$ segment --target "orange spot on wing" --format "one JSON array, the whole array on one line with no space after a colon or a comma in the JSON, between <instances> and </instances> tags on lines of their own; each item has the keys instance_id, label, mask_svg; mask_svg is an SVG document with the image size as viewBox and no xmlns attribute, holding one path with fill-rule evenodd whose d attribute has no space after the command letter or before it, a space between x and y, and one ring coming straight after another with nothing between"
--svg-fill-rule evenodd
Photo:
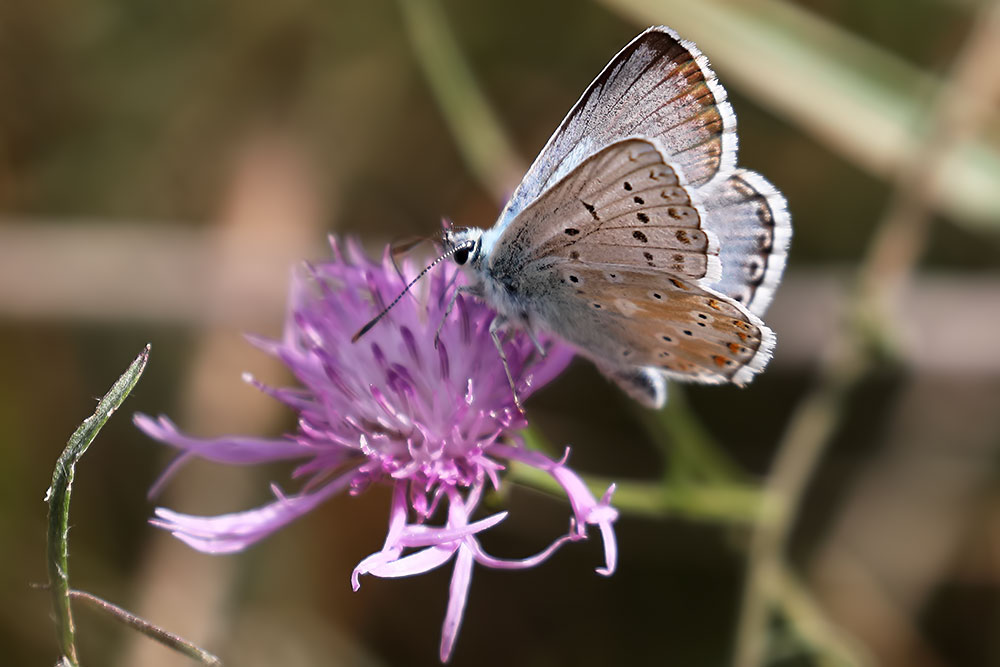
<instances>
[{"instance_id":1,"label":"orange spot on wing","mask_svg":"<svg viewBox=\"0 0 1000 667\"><path fill-rule=\"evenodd\" d=\"M684 283L680 281L673 278L669 278L670 282L676 287L683 290L686 290L687 288Z\"/></svg>"},{"instance_id":2,"label":"orange spot on wing","mask_svg":"<svg viewBox=\"0 0 1000 667\"><path fill-rule=\"evenodd\" d=\"M739 353L741 346L734 342L728 344L728 347L734 354Z\"/></svg>"},{"instance_id":3,"label":"orange spot on wing","mask_svg":"<svg viewBox=\"0 0 1000 667\"><path fill-rule=\"evenodd\" d=\"M727 360L726 358L720 355L714 355L713 359L717 366L721 367L724 366Z\"/></svg>"},{"instance_id":4,"label":"orange spot on wing","mask_svg":"<svg viewBox=\"0 0 1000 667\"><path fill-rule=\"evenodd\" d=\"M715 299L709 299L708 301L708 305L712 308L717 310L721 310L721 307L719 301Z\"/></svg>"}]
</instances>

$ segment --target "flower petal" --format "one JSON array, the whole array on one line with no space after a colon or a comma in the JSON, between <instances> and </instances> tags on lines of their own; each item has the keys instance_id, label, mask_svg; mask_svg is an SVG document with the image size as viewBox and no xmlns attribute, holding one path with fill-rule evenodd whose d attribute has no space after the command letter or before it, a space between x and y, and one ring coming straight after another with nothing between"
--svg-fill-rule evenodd
<instances>
[{"instance_id":1,"label":"flower petal","mask_svg":"<svg viewBox=\"0 0 1000 667\"><path fill-rule=\"evenodd\" d=\"M547 472L562 486L571 505L577 525L576 532L579 537L585 537L586 525L597 525L601 532L605 550L605 567L596 569L599 573L608 577L616 569L617 552L616 538L613 525L619 514L609 503L614 489L614 484L607 490L600 501L595 498L581 478L565 464L568 454L568 450L561 461L555 461L539 453L503 444L495 444L490 450L492 454L515 460Z\"/></svg>"},{"instance_id":2,"label":"flower petal","mask_svg":"<svg viewBox=\"0 0 1000 667\"><path fill-rule=\"evenodd\" d=\"M207 553L215 554L236 552L243 549L304 514L348 485L354 470L332 481L313 493L281 498L257 509L211 517L196 516L174 512L165 508L157 508L154 513L160 518L151 520L152 524L170 531L176 537L195 549Z\"/></svg>"},{"instance_id":3,"label":"flower petal","mask_svg":"<svg viewBox=\"0 0 1000 667\"><path fill-rule=\"evenodd\" d=\"M472 551L466 544L459 547L449 591L449 600L445 619L443 623L440 650L440 660L446 664L450 659L462 622L467 601L472 572L472 567L474 560Z\"/></svg>"},{"instance_id":4,"label":"flower petal","mask_svg":"<svg viewBox=\"0 0 1000 667\"><path fill-rule=\"evenodd\" d=\"M504 511L467 525L441 528L422 525L412 526L400 537L399 544L408 547L415 547L448 543L468 537L496 525L505 519L508 513Z\"/></svg>"},{"instance_id":5,"label":"flower petal","mask_svg":"<svg viewBox=\"0 0 1000 667\"><path fill-rule=\"evenodd\" d=\"M487 567L498 569L526 569L534 567L545 561L567 542L579 539L573 531L558 538L542 551L532 556L521 559L503 559L492 556L485 552L477 541L469 540L467 543L474 552L476 562Z\"/></svg>"},{"instance_id":6,"label":"flower petal","mask_svg":"<svg viewBox=\"0 0 1000 667\"><path fill-rule=\"evenodd\" d=\"M457 544L451 546L437 545L426 548L405 556L389 560L374 560L363 568L364 561L358 565L355 571L361 574L369 574L382 578L396 578L425 573L440 566L449 560L456 550Z\"/></svg>"},{"instance_id":7,"label":"flower petal","mask_svg":"<svg viewBox=\"0 0 1000 667\"><path fill-rule=\"evenodd\" d=\"M557 377L569 364L575 356L574 350L568 346L559 343L555 343L548 347L544 360L532 367L527 379L526 386L520 392L520 398L525 399Z\"/></svg>"},{"instance_id":8,"label":"flower petal","mask_svg":"<svg viewBox=\"0 0 1000 667\"><path fill-rule=\"evenodd\" d=\"M210 461L229 464L251 464L308 457L315 455L316 451L290 438L284 439L267 439L231 436L201 439L182 435L170 419L164 416L154 419L142 413L136 413L133 418L134 424L150 437Z\"/></svg>"}]
</instances>

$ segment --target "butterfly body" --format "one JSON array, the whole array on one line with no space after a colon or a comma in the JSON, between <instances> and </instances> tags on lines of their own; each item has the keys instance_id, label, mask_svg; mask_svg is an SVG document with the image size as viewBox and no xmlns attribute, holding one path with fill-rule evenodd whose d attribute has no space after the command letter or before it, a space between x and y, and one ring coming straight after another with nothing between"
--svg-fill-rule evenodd
<instances>
[{"instance_id":1,"label":"butterfly body","mask_svg":"<svg viewBox=\"0 0 1000 667\"><path fill-rule=\"evenodd\" d=\"M492 332L502 354L497 331L507 326L557 335L595 363L602 372L643 403L658 408L666 398L665 378L711 383L747 384L768 362L776 338L760 319L781 277L792 228L782 195L759 174L736 168L735 116L704 56L666 27L651 27L619 53L593 83L547 143L491 230L467 228L445 231L444 245L471 278L463 290L484 300L499 313Z\"/></svg>"}]
</instances>

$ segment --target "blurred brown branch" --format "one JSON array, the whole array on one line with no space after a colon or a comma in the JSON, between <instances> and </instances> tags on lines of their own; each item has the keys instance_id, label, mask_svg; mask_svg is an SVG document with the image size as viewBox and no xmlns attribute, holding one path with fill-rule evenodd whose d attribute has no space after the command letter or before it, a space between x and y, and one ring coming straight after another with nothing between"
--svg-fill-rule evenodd
<instances>
[{"instance_id":1,"label":"blurred brown branch","mask_svg":"<svg viewBox=\"0 0 1000 667\"><path fill-rule=\"evenodd\" d=\"M254 330L265 313L280 313L286 298L283 280L260 281L253 276L283 276L299 258L267 252L238 254L234 274L244 278L229 280L213 299L205 289L215 266L213 243L217 230L196 230L156 224L124 223L61 224L56 222L0 221L0 318L77 322L152 322L190 326L220 325L235 330ZM943 273L918 276L898 300L897 328L909 333L900 339L898 353L902 362L920 371L989 375L1000 374L1000 355L996 355L992 332L1000 329L1000 310L978 306L1000 299L1000 279ZM777 367L811 365L847 315L843 305L851 283L848 269L790 271L768 318L781 337L774 362ZM325 250L317 243L305 253L321 256ZM960 315L966 325L958 329L951 325ZM85 241L91 249L85 254L78 251ZM117 279L119 275L131 275L127 284ZM368 239L374 248L382 243L376 239Z\"/></svg>"}]
</instances>

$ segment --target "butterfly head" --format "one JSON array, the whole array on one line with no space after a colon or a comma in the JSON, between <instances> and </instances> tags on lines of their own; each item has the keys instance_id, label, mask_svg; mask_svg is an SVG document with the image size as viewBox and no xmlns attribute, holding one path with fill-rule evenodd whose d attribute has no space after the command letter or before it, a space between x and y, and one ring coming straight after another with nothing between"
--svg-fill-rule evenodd
<instances>
[{"instance_id":1,"label":"butterfly head","mask_svg":"<svg viewBox=\"0 0 1000 667\"><path fill-rule=\"evenodd\" d=\"M442 240L445 254L450 254L458 266L477 268L482 260L482 242L483 230L476 228L454 228L444 231Z\"/></svg>"}]
</instances>

